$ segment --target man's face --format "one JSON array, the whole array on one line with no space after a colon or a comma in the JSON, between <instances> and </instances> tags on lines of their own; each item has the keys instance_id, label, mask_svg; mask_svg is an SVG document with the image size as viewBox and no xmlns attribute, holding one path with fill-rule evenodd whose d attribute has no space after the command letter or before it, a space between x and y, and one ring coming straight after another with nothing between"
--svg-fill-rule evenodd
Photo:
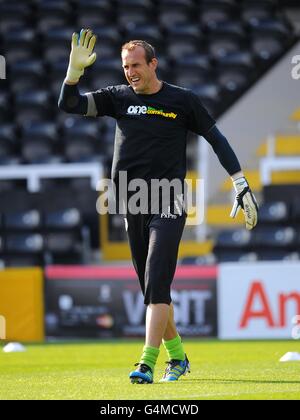
<instances>
[{"instance_id":1,"label":"man's face","mask_svg":"<svg viewBox=\"0 0 300 420\"><path fill-rule=\"evenodd\" d=\"M136 93L145 94L152 93L151 89L156 80L156 75L155 71L157 66L157 60L154 58L150 63L146 63L145 52L144 48L140 46L136 46L133 50L122 50L122 64L124 71L125 76L128 82L132 87Z\"/></svg>"}]
</instances>

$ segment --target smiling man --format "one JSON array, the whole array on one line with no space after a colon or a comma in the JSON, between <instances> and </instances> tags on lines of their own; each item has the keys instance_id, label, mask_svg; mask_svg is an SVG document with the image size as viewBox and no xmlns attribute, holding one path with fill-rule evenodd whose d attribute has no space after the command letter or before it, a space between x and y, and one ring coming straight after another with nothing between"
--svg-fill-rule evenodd
<instances>
[{"instance_id":1,"label":"smiling man","mask_svg":"<svg viewBox=\"0 0 300 420\"><path fill-rule=\"evenodd\" d=\"M109 86L94 92L80 94L77 85L86 68L96 60L96 55L93 51L96 39L91 30L82 30L79 35L75 33L72 38L72 47L67 75L63 84L59 101L59 107L67 112L89 116L99 117L107 115L116 119L115 145L112 169L112 178L117 186L118 176L122 171L126 171L128 182L139 179L145 181L149 187L153 180L179 180L183 185L186 173L186 138L189 130L203 136L211 145L219 160L231 177L237 194L231 215L234 218L241 207L244 211L247 229L253 229L257 222L257 205L255 199L243 174L237 158L225 137L219 131L214 120L203 106L198 97L190 90L175 86L158 79L156 72L158 61L153 47L145 41L133 40L123 45L121 53L123 69L128 85ZM126 207L126 225L133 263L138 276L146 307L146 330L145 345L139 362L129 376L132 383L152 383L156 362L162 342L170 358L162 382L174 382L189 371L189 362L175 324L170 292L177 261L178 249L186 219L186 214L178 195L173 194L165 204L164 197L151 197L146 212L136 214ZM154 201L159 202L160 212L152 212L149 205Z\"/></svg>"},{"instance_id":2,"label":"smiling man","mask_svg":"<svg viewBox=\"0 0 300 420\"><path fill-rule=\"evenodd\" d=\"M162 88L162 82L157 79L156 72L158 61L155 56L153 48L147 43L143 41L132 41L122 46L122 63L125 75L128 82L137 94L154 94Z\"/></svg>"}]
</instances>

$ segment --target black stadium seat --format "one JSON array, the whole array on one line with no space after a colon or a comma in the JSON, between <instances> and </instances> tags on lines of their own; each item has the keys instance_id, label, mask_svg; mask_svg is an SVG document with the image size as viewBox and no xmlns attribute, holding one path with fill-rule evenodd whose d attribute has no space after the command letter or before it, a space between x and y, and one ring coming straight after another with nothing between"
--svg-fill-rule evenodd
<instances>
[{"instance_id":1,"label":"black stadium seat","mask_svg":"<svg viewBox=\"0 0 300 420\"><path fill-rule=\"evenodd\" d=\"M238 69L222 69L222 67L218 70L218 74L217 79L219 84L223 89L229 93L238 93L244 89L247 85L249 80L247 75L244 70Z\"/></svg>"},{"instance_id":2,"label":"black stadium seat","mask_svg":"<svg viewBox=\"0 0 300 420\"><path fill-rule=\"evenodd\" d=\"M150 22L153 18L152 11L154 10L152 2L149 0L117 0L116 11L117 9L117 23L120 28L128 28L133 27L137 24L146 24Z\"/></svg>"},{"instance_id":3,"label":"black stadium seat","mask_svg":"<svg viewBox=\"0 0 300 420\"><path fill-rule=\"evenodd\" d=\"M33 231L41 229L41 213L37 210L31 210L24 212L12 213L8 213L4 215L4 224L6 231Z\"/></svg>"},{"instance_id":4,"label":"black stadium seat","mask_svg":"<svg viewBox=\"0 0 300 420\"><path fill-rule=\"evenodd\" d=\"M33 164L54 163L53 159L54 149L52 143L45 141L31 140L24 142L21 146L21 150L22 156L24 163ZM61 161L63 157L58 157L59 161ZM55 161L58 163L57 158Z\"/></svg>"},{"instance_id":5,"label":"black stadium seat","mask_svg":"<svg viewBox=\"0 0 300 420\"><path fill-rule=\"evenodd\" d=\"M97 60L94 64L91 75L92 80L91 81L92 90L96 90L110 85L116 85L121 84L125 81L121 65L121 61L120 57L114 58L107 57L103 57L101 61Z\"/></svg>"},{"instance_id":6,"label":"black stadium seat","mask_svg":"<svg viewBox=\"0 0 300 420\"><path fill-rule=\"evenodd\" d=\"M251 236L250 232L242 229L236 229L238 230L233 230L221 231L218 235L216 242L216 246L221 248L244 248L249 246L251 240Z\"/></svg>"},{"instance_id":7,"label":"black stadium seat","mask_svg":"<svg viewBox=\"0 0 300 420\"><path fill-rule=\"evenodd\" d=\"M104 57L114 57L119 56L121 47L122 41L119 28L113 25L100 25L102 26L97 26L92 29L94 33L101 42L96 43L94 51L98 54L96 55L102 59Z\"/></svg>"},{"instance_id":8,"label":"black stadium seat","mask_svg":"<svg viewBox=\"0 0 300 420\"><path fill-rule=\"evenodd\" d=\"M290 227L281 227L271 226L269 227L259 227L254 230L252 236L252 242L257 248L262 247L277 248L292 248L295 246L296 238L296 232L294 228Z\"/></svg>"},{"instance_id":9,"label":"black stadium seat","mask_svg":"<svg viewBox=\"0 0 300 420\"><path fill-rule=\"evenodd\" d=\"M258 256L257 253L253 252L247 252L240 250L218 250L220 251L215 251L215 254L219 263L230 262L253 262L258 260Z\"/></svg>"},{"instance_id":10,"label":"black stadium seat","mask_svg":"<svg viewBox=\"0 0 300 420\"><path fill-rule=\"evenodd\" d=\"M29 48L30 50L34 46L35 36L35 32L33 28L24 26L18 26L14 27L7 31L2 33L2 37L5 50L10 49L17 47Z\"/></svg>"},{"instance_id":11,"label":"black stadium seat","mask_svg":"<svg viewBox=\"0 0 300 420\"><path fill-rule=\"evenodd\" d=\"M178 25L179 24L188 23L192 21L193 14L195 13L194 5L191 0L162 0L159 2L158 17L158 21L162 28L166 28Z\"/></svg>"},{"instance_id":12,"label":"black stadium seat","mask_svg":"<svg viewBox=\"0 0 300 420\"><path fill-rule=\"evenodd\" d=\"M32 93L33 95L35 90L39 90L45 87L44 64L42 60L33 59L19 59L10 64L11 84L11 89L16 95L26 90L33 91Z\"/></svg>"},{"instance_id":13,"label":"black stadium seat","mask_svg":"<svg viewBox=\"0 0 300 420\"><path fill-rule=\"evenodd\" d=\"M157 26L152 24L153 25L135 25L134 27L125 29L125 36L126 40L135 39L143 39L150 43L151 44L156 47L156 50L159 51L160 49L160 43L164 42L163 41L163 38L161 32Z\"/></svg>"},{"instance_id":14,"label":"black stadium seat","mask_svg":"<svg viewBox=\"0 0 300 420\"><path fill-rule=\"evenodd\" d=\"M78 236L72 232L61 232L59 233L47 233L44 235L45 241L45 259L47 262L47 264L77 264L75 265L86 263L85 258L84 251L81 240Z\"/></svg>"},{"instance_id":15,"label":"black stadium seat","mask_svg":"<svg viewBox=\"0 0 300 420\"><path fill-rule=\"evenodd\" d=\"M227 39L221 36L216 37L215 35L214 38L209 41L208 44L208 51L211 57L213 58L217 58L226 56L228 54L240 51L242 47L242 43L240 40L236 39Z\"/></svg>"},{"instance_id":16,"label":"black stadium seat","mask_svg":"<svg viewBox=\"0 0 300 420\"><path fill-rule=\"evenodd\" d=\"M79 211L75 208L70 208L72 209L67 209L59 211L53 212L47 212L44 217L44 225L45 229L49 230L72 230L80 228L82 225L81 215Z\"/></svg>"},{"instance_id":17,"label":"black stadium seat","mask_svg":"<svg viewBox=\"0 0 300 420\"><path fill-rule=\"evenodd\" d=\"M78 23L79 27L83 28L90 27L92 28L97 26L106 25L111 23L115 21L115 14L113 4L110 0L78 0L77 5L77 9Z\"/></svg>"},{"instance_id":18,"label":"black stadium seat","mask_svg":"<svg viewBox=\"0 0 300 420\"><path fill-rule=\"evenodd\" d=\"M21 131L21 139L25 141L28 140L43 140L56 141L58 136L56 124L54 122L45 120L47 121L37 121L33 123L29 121L26 122L20 127Z\"/></svg>"},{"instance_id":19,"label":"black stadium seat","mask_svg":"<svg viewBox=\"0 0 300 420\"><path fill-rule=\"evenodd\" d=\"M282 54L285 49L283 42L270 36L259 36L255 35L252 41L252 50L258 60L264 63L272 62L276 58L281 54Z\"/></svg>"},{"instance_id":20,"label":"black stadium seat","mask_svg":"<svg viewBox=\"0 0 300 420\"><path fill-rule=\"evenodd\" d=\"M7 234L5 237L5 252L13 254L42 254L44 247L44 240L42 235L37 233L31 234L26 234Z\"/></svg>"},{"instance_id":21,"label":"black stadium seat","mask_svg":"<svg viewBox=\"0 0 300 420\"><path fill-rule=\"evenodd\" d=\"M222 22L229 21L235 18L236 14L236 4L227 3L215 4L215 2L210 2L206 4L200 3L200 12L199 19L200 23L203 28L208 28L213 27Z\"/></svg>"},{"instance_id":22,"label":"black stadium seat","mask_svg":"<svg viewBox=\"0 0 300 420\"><path fill-rule=\"evenodd\" d=\"M288 205L284 202L269 202L261 205L259 211L259 217L260 223L283 223L288 222L289 218L289 210Z\"/></svg>"},{"instance_id":23,"label":"black stadium seat","mask_svg":"<svg viewBox=\"0 0 300 420\"><path fill-rule=\"evenodd\" d=\"M262 5L258 4L260 3L255 4L255 3L251 5L246 3L246 4L242 5L242 7L241 16L244 22L249 25L254 25L259 21L272 18L272 6L264 4Z\"/></svg>"},{"instance_id":24,"label":"black stadium seat","mask_svg":"<svg viewBox=\"0 0 300 420\"><path fill-rule=\"evenodd\" d=\"M2 33L7 33L11 28L22 25L30 23L30 21L32 14L32 8L29 2L24 3L24 1L20 0L10 0L9 2L5 1L0 2L0 11L1 23L0 27Z\"/></svg>"},{"instance_id":25,"label":"black stadium seat","mask_svg":"<svg viewBox=\"0 0 300 420\"><path fill-rule=\"evenodd\" d=\"M40 19L44 17L52 18L57 17L64 19L64 21L66 21L71 13L71 5L69 1L65 0L39 0L37 4L37 18Z\"/></svg>"},{"instance_id":26,"label":"black stadium seat","mask_svg":"<svg viewBox=\"0 0 300 420\"><path fill-rule=\"evenodd\" d=\"M173 73L174 83L180 86L183 86L187 88L192 88L200 85L209 81L211 77L211 72L212 70L209 58L206 54L197 54L183 57L179 57L174 59L174 68Z\"/></svg>"},{"instance_id":27,"label":"black stadium seat","mask_svg":"<svg viewBox=\"0 0 300 420\"><path fill-rule=\"evenodd\" d=\"M57 135L57 131L56 124L52 122L46 121L27 121L20 126L21 132L21 149L23 158L26 163L41 163L47 161L53 157Z\"/></svg>"},{"instance_id":28,"label":"black stadium seat","mask_svg":"<svg viewBox=\"0 0 300 420\"><path fill-rule=\"evenodd\" d=\"M29 120L38 120L45 119L51 112L51 95L48 90L27 90L24 92L16 93L15 102L16 119L20 125L24 123Z\"/></svg>"},{"instance_id":29,"label":"black stadium seat","mask_svg":"<svg viewBox=\"0 0 300 420\"><path fill-rule=\"evenodd\" d=\"M99 138L99 125L97 120L96 120L69 117L65 119L62 128L62 135L63 139L71 140L72 139L76 139L84 141L97 141Z\"/></svg>"}]
</instances>

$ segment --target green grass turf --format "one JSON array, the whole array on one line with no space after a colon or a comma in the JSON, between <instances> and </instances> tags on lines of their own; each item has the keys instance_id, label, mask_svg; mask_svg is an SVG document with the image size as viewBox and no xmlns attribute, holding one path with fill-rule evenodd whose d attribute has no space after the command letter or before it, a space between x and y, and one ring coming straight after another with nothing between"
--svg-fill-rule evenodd
<instances>
[{"instance_id":1,"label":"green grass turf","mask_svg":"<svg viewBox=\"0 0 300 420\"><path fill-rule=\"evenodd\" d=\"M181 400L216 399L300 399L300 362L279 363L279 358L288 351L300 351L300 343L296 341L284 342L280 341L242 342L226 342L199 340L184 340L185 349L191 362L191 373L175 383L159 383L165 366L166 354L162 346L155 373L155 383L150 385L131 385L128 379L128 373L139 358L143 343L139 341L121 341L110 342L63 344L28 345L26 353L13 353L7 354L0 351L0 399L77 399L142 400L161 399L168 400L177 399Z\"/></svg>"}]
</instances>

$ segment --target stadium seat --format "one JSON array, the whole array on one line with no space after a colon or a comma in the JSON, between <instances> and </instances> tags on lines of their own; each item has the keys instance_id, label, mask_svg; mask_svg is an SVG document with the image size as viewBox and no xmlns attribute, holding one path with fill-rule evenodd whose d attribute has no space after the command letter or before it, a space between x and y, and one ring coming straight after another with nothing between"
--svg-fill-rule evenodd
<instances>
[{"instance_id":1,"label":"stadium seat","mask_svg":"<svg viewBox=\"0 0 300 420\"><path fill-rule=\"evenodd\" d=\"M51 96L48 90L27 90L24 92L18 93L15 97L15 101L16 121L21 125L29 121L33 121L45 119L47 117L51 116Z\"/></svg>"},{"instance_id":2,"label":"stadium seat","mask_svg":"<svg viewBox=\"0 0 300 420\"><path fill-rule=\"evenodd\" d=\"M98 54L96 55L102 59L104 57L116 57L120 55L120 52L122 41L119 29L118 27L111 25L103 25L101 26L97 26L92 29L94 33L101 42L96 43L94 51Z\"/></svg>"},{"instance_id":3,"label":"stadium seat","mask_svg":"<svg viewBox=\"0 0 300 420\"><path fill-rule=\"evenodd\" d=\"M174 63L173 70L173 77L175 85L183 86L187 88L192 88L198 86L211 80L212 72L210 61L208 56L204 54L197 54L193 55L175 58L173 62Z\"/></svg>"},{"instance_id":4,"label":"stadium seat","mask_svg":"<svg viewBox=\"0 0 300 420\"><path fill-rule=\"evenodd\" d=\"M43 49L48 49L48 47L61 46L62 46L69 49L70 51L70 44L73 32L74 32L74 27L70 26L63 25L62 27L52 27L50 28L42 34L42 41Z\"/></svg>"},{"instance_id":5,"label":"stadium seat","mask_svg":"<svg viewBox=\"0 0 300 420\"><path fill-rule=\"evenodd\" d=\"M193 87L193 91L200 99L206 107L209 112L214 116L216 115L219 110L219 109L221 102L220 103L221 95L221 87L217 83L211 82L210 83L206 83L202 85L195 86Z\"/></svg>"},{"instance_id":6,"label":"stadium seat","mask_svg":"<svg viewBox=\"0 0 300 420\"><path fill-rule=\"evenodd\" d=\"M0 2L0 12L1 20L0 33L5 33L9 31L14 28L26 25L30 23L30 18L32 15L32 11L30 5L25 3L21 0L12 2L11 0L9 3L4 1Z\"/></svg>"},{"instance_id":7,"label":"stadium seat","mask_svg":"<svg viewBox=\"0 0 300 420\"><path fill-rule=\"evenodd\" d=\"M70 140L65 144L64 149L64 155L67 162L80 162L82 163L96 161L98 160L95 144L88 142L84 141L77 139L79 140Z\"/></svg>"},{"instance_id":8,"label":"stadium seat","mask_svg":"<svg viewBox=\"0 0 300 420\"><path fill-rule=\"evenodd\" d=\"M235 69L242 70L246 72L252 72L252 76L255 69L254 61L251 52L245 51L237 51L239 52L234 52L226 54L224 57L221 56L215 59L216 62L220 69Z\"/></svg>"},{"instance_id":9,"label":"stadium seat","mask_svg":"<svg viewBox=\"0 0 300 420\"><path fill-rule=\"evenodd\" d=\"M178 39L174 41L170 38L166 40L166 54L168 58L169 59L173 60L177 58L178 57L186 57L199 54L200 50L199 42L195 41L190 41L188 44L185 40Z\"/></svg>"},{"instance_id":10,"label":"stadium seat","mask_svg":"<svg viewBox=\"0 0 300 420\"><path fill-rule=\"evenodd\" d=\"M299 261L300 257L299 253L295 251L291 252L292 251L288 251L283 248L282 250L278 249L266 250L258 250L257 252L258 260L261 261Z\"/></svg>"},{"instance_id":11,"label":"stadium seat","mask_svg":"<svg viewBox=\"0 0 300 420\"><path fill-rule=\"evenodd\" d=\"M223 57L227 55L227 54L234 53L240 51L242 47L242 43L237 39L228 39L221 37L223 36L217 36L219 37L214 36L214 38L209 41L208 44L208 51L211 58L218 59L219 57Z\"/></svg>"},{"instance_id":12,"label":"stadium seat","mask_svg":"<svg viewBox=\"0 0 300 420\"><path fill-rule=\"evenodd\" d=\"M125 36L127 40L132 39L143 39L151 44L155 47L157 51L161 51L161 44L164 44L164 40L162 36L161 32L157 26L155 25L150 25L146 24L148 25L135 25L134 27L125 29Z\"/></svg>"},{"instance_id":13,"label":"stadium seat","mask_svg":"<svg viewBox=\"0 0 300 420\"><path fill-rule=\"evenodd\" d=\"M27 48L31 49L34 43L35 39L35 32L33 28L24 26L12 27L9 31L2 33L2 37L4 48L5 50L9 50L16 47L20 47Z\"/></svg>"},{"instance_id":14,"label":"stadium seat","mask_svg":"<svg viewBox=\"0 0 300 420\"><path fill-rule=\"evenodd\" d=\"M88 27L92 28L98 26L106 25L115 22L115 14L111 0L78 0L77 7L78 25L83 28Z\"/></svg>"},{"instance_id":15,"label":"stadium seat","mask_svg":"<svg viewBox=\"0 0 300 420\"><path fill-rule=\"evenodd\" d=\"M97 141L99 138L99 127L101 127L101 122L99 125L97 120L91 118L87 119L79 118L69 117L65 119L63 124L61 128L62 134L62 139L72 140L77 139L83 141Z\"/></svg>"},{"instance_id":16,"label":"stadium seat","mask_svg":"<svg viewBox=\"0 0 300 420\"><path fill-rule=\"evenodd\" d=\"M260 207L259 212L259 217L260 223L281 223L288 222L289 218L289 209L286 203L284 202L271 202L267 203L263 203Z\"/></svg>"},{"instance_id":17,"label":"stadium seat","mask_svg":"<svg viewBox=\"0 0 300 420\"><path fill-rule=\"evenodd\" d=\"M44 140L53 141L57 140L57 136L58 136L56 124L51 121L38 121L34 122L26 121L20 128L21 134L21 138L23 141L30 140Z\"/></svg>"},{"instance_id":18,"label":"stadium seat","mask_svg":"<svg viewBox=\"0 0 300 420\"><path fill-rule=\"evenodd\" d=\"M69 1L65 0L39 0L36 5L37 9L36 12L36 16L38 20L42 19L44 17L59 17L63 18L65 22L67 21L71 12L71 5Z\"/></svg>"},{"instance_id":19,"label":"stadium seat","mask_svg":"<svg viewBox=\"0 0 300 420\"><path fill-rule=\"evenodd\" d=\"M260 62L268 64L268 62L271 62L281 54L282 54L284 50L284 46L283 42L270 36L255 36L252 41L251 46L252 44L252 50L255 56Z\"/></svg>"},{"instance_id":20,"label":"stadium seat","mask_svg":"<svg viewBox=\"0 0 300 420\"><path fill-rule=\"evenodd\" d=\"M22 59L12 63L10 67L11 79L11 89L13 93L17 95L27 90L32 91L39 90L45 88L45 77L43 76L44 72L44 65L41 60L31 59Z\"/></svg>"},{"instance_id":21,"label":"stadium seat","mask_svg":"<svg viewBox=\"0 0 300 420\"><path fill-rule=\"evenodd\" d=\"M198 25L193 23L184 23L174 26L173 26L166 28L166 33L169 40L174 40L174 41L179 39L183 41L185 40L187 42L191 41L200 42L202 35L202 33Z\"/></svg>"},{"instance_id":22,"label":"stadium seat","mask_svg":"<svg viewBox=\"0 0 300 420\"><path fill-rule=\"evenodd\" d=\"M68 233L64 232L65 233L49 233L45 235L45 238L46 248L48 252L60 254L66 253L70 253L78 250L78 241L76 241L76 237L72 233Z\"/></svg>"},{"instance_id":23,"label":"stadium seat","mask_svg":"<svg viewBox=\"0 0 300 420\"><path fill-rule=\"evenodd\" d=\"M54 148L51 142L40 140L29 140L22 143L21 148L21 152L24 163L33 164L39 164L54 163L53 158ZM63 160L60 156L59 161ZM58 163L57 158L55 161Z\"/></svg>"},{"instance_id":24,"label":"stadium seat","mask_svg":"<svg viewBox=\"0 0 300 420\"><path fill-rule=\"evenodd\" d=\"M158 14L158 21L162 28L166 28L178 25L184 23L188 23L192 21L193 14L195 11L193 2L190 0L160 0L158 7L159 7Z\"/></svg>"},{"instance_id":25,"label":"stadium seat","mask_svg":"<svg viewBox=\"0 0 300 420\"><path fill-rule=\"evenodd\" d=\"M252 21L249 23L250 31L256 35L261 35L272 36L272 38L277 38L281 40L287 40L290 35L290 29L285 22L280 20L270 19L261 19L263 20Z\"/></svg>"},{"instance_id":26,"label":"stadium seat","mask_svg":"<svg viewBox=\"0 0 300 420\"><path fill-rule=\"evenodd\" d=\"M45 239L45 249L46 251L45 258L49 264L82 264L86 262L86 251L82 240L79 235L73 232L54 232L50 233L46 233L44 237Z\"/></svg>"},{"instance_id":27,"label":"stadium seat","mask_svg":"<svg viewBox=\"0 0 300 420\"><path fill-rule=\"evenodd\" d=\"M295 246L296 236L296 232L294 228L290 227L277 227L259 227L254 230L252 236L252 242L255 247L283 248L285 247L287 249Z\"/></svg>"},{"instance_id":28,"label":"stadium seat","mask_svg":"<svg viewBox=\"0 0 300 420\"><path fill-rule=\"evenodd\" d=\"M36 59L36 51L34 47L34 43L32 47L30 48L23 49L25 48L21 47L23 46L10 48L5 51L5 57L10 66L16 63L25 62L23 61L28 62L32 61Z\"/></svg>"},{"instance_id":29,"label":"stadium seat","mask_svg":"<svg viewBox=\"0 0 300 420\"><path fill-rule=\"evenodd\" d=\"M32 234L28 233L29 234L7 234L5 237L5 252L9 254L42 254L44 247L44 242L42 234L36 233Z\"/></svg>"},{"instance_id":30,"label":"stadium seat","mask_svg":"<svg viewBox=\"0 0 300 420\"><path fill-rule=\"evenodd\" d=\"M185 257L180 260L179 259L179 264L182 265L200 265L198 266L207 265L212 265L217 263L217 260L215 255L213 254L206 254L208 255L204 255L192 257Z\"/></svg>"},{"instance_id":31,"label":"stadium seat","mask_svg":"<svg viewBox=\"0 0 300 420\"><path fill-rule=\"evenodd\" d=\"M216 246L221 248L244 248L249 246L251 239L251 233L248 231L241 229L235 229L237 230L232 230L222 231L218 234L216 242Z\"/></svg>"},{"instance_id":32,"label":"stadium seat","mask_svg":"<svg viewBox=\"0 0 300 420\"><path fill-rule=\"evenodd\" d=\"M210 39L214 39L216 37L220 37L220 35L225 38L234 39L242 39L246 37L245 29L242 23L238 21L226 21L222 22L222 21L217 23L213 26L208 28L208 32L210 37Z\"/></svg>"},{"instance_id":33,"label":"stadium seat","mask_svg":"<svg viewBox=\"0 0 300 420\"><path fill-rule=\"evenodd\" d=\"M41 214L36 210L28 210L30 211L13 213L8 213L4 215L4 226L7 231L30 231L32 232L41 229Z\"/></svg>"},{"instance_id":34,"label":"stadium seat","mask_svg":"<svg viewBox=\"0 0 300 420\"><path fill-rule=\"evenodd\" d=\"M214 252L218 262L220 263L227 262L253 262L258 260L258 256L257 253L253 252L248 252L237 250L229 250L231 251L225 250L215 250Z\"/></svg>"},{"instance_id":35,"label":"stadium seat","mask_svg":"<svg viewBox=\"0 0 300 420\"><path fill-rule=\"evenodd\" d=\"M219 67L218 72L217 80L220 86L227 92L236 94L243 90L248 85L249 81L248 75L243 70L235 69L222 69L222 66Z\"/></svg>"},{"instance_id":36,"label":"stadium seat","mask_svg":"<svg viewBox=\"0 0 300 420\"><path fill-rule=\"evenodd\" d=\"M67 209L59 211L53 212L47 212L44 217L44 226L46 230L72 230L77 229L82 227L82 221L80 213L76 208L70 208L72 209Z\"/></svg>"},{"instance_id":37,"label":"stadium seat","mask_svg":"<svg viewBox=\"0 0 300 420\"><path fill-rule=\"evenodd\" d=\"M236 5L232 3L222 2L218 4L214 2L210 2L206 4L200 3L200 12L199 19L201 26L205 29L216 26L220 23L232 20L235 16L236 12L235 13Z\"/></svg>"},{"instance_id":38,"label":"stadium seat","mask_svg":"<svg viewBox=\"0 0 300 420\"><path fill-rule=\"evenodd\" d=\"M138 25L150 23L153 19L152 13L154 10L152 2L149 0L117 0L116 4L117 16L117 23L120 28L124 28L125 27L129 28L134 27L137 23Z\"/></svg>"},{"instance_id":39,"label":"stadium seat","mask_svg":"<svg viewBox=\"0 0 300 420\"><path fill-rule=\"evenodd\" d=\"M261 4L257 3L257 4L254 3L252 4L247 3L242 5L241 16L244 22L249 25L254 25L260 21L272 18L272 6L268 4Z\"/></svg>"},{"instance_id":40,"label":"stadium seat","mask_svg":"<svg viewBox=\"0 0 300 420\"><path fill-rule=\"evenodd\" d=\"M111 71L103 69L103 70L93 74L93 76L91 82L91 87L90 91L95 91L101 88L105 88L105 87L114 85L118 85L126 83L125 79L122 72L120 71ZM121 64L120 62L120 66L121 68Z\"/></svg>"}]
</instances>

